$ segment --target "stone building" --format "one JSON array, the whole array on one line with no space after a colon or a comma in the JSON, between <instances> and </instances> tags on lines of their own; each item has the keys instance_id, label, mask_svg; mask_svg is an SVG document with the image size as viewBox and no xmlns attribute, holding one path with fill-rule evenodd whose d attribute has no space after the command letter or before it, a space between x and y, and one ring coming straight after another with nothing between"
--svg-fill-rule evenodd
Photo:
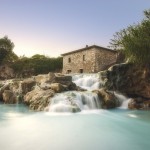
<instances>
[{"instance_id":1,"label":"stone building","mask_svg":"<svg viewBox=\"0 0 150 150\"><path fill-rule=\"evenodd\" d=\"M73 51L66 53L62 54L63 58L63 72L64 74L69 73L94 73L98 72L107 68L113 64L115 64L117 59L117 52L114 50L113 50L106 48L95 45L91 45L93 46L87 46L84 48Z\"/></svg>"}]
</instances>

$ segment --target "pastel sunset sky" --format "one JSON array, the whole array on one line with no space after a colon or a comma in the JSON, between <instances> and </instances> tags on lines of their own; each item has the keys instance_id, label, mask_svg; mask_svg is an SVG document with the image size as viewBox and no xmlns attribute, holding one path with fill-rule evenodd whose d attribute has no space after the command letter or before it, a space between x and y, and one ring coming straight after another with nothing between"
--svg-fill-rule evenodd
<instances>
[{"instance_id":1,"label":"pastel sunset sky","mask_svg":"<svg viewBox=\"0 0 150 150\"><path fill-rule=\"evenodd\" d=\"M22 55L31 56L35 54L42 54L54 57L58 56L63 53L85 47L85 45L91 45L95 44L100 46L107 47L114 33L126 27L131 24L139 22L143 17L143 10L150 8L150 0L0 0L0 38L6 35L14 42L15 46L14 51L17 55L21 56Z\"/></svg>"}]
</instances>

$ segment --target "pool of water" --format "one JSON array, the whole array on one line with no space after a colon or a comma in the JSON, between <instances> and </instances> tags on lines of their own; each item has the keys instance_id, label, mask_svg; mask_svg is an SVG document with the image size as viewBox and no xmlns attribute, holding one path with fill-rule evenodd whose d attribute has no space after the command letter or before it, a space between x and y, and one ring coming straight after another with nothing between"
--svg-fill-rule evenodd
<instances>
[{"instance_id":1,"label":"pool of water","mask_svg":"<svg viewBox=\"0 0 150 150\"><path fill-rule=\"evenodd\" d=\"M84 111L81 113L72 114L70 113L63 113L39 112L35 112L28 110L28 108L23 105L4 105L0 104L0 150L135 150L150 150L150 111L134 111L118 109L110 110L98 110Z\"/></svg>"}]
</instances>

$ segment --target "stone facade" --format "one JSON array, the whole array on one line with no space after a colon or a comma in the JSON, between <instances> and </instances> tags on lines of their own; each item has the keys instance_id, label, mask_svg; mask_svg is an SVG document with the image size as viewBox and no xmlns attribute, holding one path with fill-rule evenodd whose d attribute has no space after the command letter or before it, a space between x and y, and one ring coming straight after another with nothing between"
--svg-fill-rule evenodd
<instances>
[{"instance_id":1,"label":"stone facade","mask_svg":"<svg viewBox=\"0 0 150 150\"><path fill-rule=\"evenodd\" d=\"M106 48L101 47L94 45L92 46L87 46L84 48L74 51L63 54L62 53L63 59L63 72L64 74L69 73L93 73L98 72L105 69L109 66L115 63L117 59L117 52L113 50Z\"/></svg>"}]
</instances>

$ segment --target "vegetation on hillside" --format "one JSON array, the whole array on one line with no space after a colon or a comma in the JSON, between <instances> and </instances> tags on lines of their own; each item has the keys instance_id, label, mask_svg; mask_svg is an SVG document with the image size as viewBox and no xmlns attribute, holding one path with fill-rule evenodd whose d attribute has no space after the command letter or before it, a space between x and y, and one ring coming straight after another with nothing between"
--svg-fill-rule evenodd
<instances>
[{"instance_id":1,"label":"vegetation on hillside","mask_svg":"<svg viewBox=\"0 0 150 150\"><path fill-rule=\"evenodd\" d=\"M18 59L18 56L13 52L14 44L7 36L2 37L4 38L0 38L0 65L4 63L11 63Z\"/></svg>"},{"instance_id":2,"label":"vegetation on hillside","mask_svg":"<svg viewBox=\"0 0 150 150\"><path fill-rule=\"evenodd\" d=\"M140 23L128 26L127 28L120 31L121 32L116 32L116 33L110 43L111 47L125 54L126 60L129 62L131 62L139 64L150 64L150 10L145 10L144 13L144 18Z\"/></svg>"},{"instance_id":3,"label":"vegetation on hillside","mask_svg":"<svg viewBox=\"0 0 150 150\"><path fill-rule=\"evenodd\" d=\"M60 72L62 68L62 57L52 58L51 58L47 56L37 54L29 58L27 57L22 57L15 61L12 66L16 73L22 74L23 73L30 73L35 75L40 74L44 74L50 72Z\"/></svg>"},{"instance_id":4,"label":"vegetation on hillside","mask_svg":"<svg viewBox=\"0 0 150 150\"><path fill-rule=\"evenodd\" d=\"M24 56L23 57L19 57L13 52L14 44L6 35L5 37L1 38L0 39L0 65L2 65L6 64L12 67L16 73L16 74L20 75L24 74L33 75L42 74L50 72L60 72L62 68L62 57L53 58L46 56L37 54L29 58Z\"/></svg>"}]
</instances>

